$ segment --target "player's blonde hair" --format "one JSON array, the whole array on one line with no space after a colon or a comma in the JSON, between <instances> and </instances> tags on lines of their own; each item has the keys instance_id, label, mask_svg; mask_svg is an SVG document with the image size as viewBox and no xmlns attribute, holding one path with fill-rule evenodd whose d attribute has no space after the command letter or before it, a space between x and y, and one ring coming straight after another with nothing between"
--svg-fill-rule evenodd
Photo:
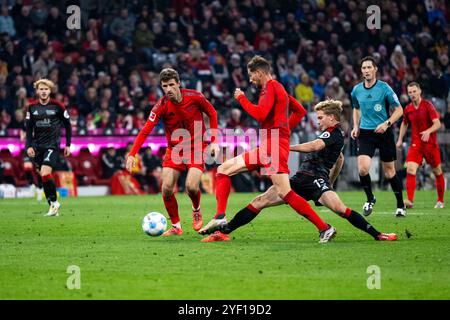
<instances>
[{"instance_id":1,"label":"player's blonde hair","mask_svg":"<svg viewBox=\"0 0 450 320\"><path fill-rule=\"evenodd\" d=\"M40 79L34 82L33 87L37 90L41 84L42 84L50 88L51 91L53 89L55 85L51 80L42 78L44 79Z\"/></svg>"},{"instance_id":2,"label":"player's blonde hair","mask_svg":"<svg viewBox=\"0 0 450 320\"><path fill-rule=\"evenodd\" d=\"M337 121L340 121L340 117L343 110L342 103L342 102L338 100L328 99L318 103L314 108L315 111L322 111L327 115L333 115Z\"/></svg>"}]
</instances>

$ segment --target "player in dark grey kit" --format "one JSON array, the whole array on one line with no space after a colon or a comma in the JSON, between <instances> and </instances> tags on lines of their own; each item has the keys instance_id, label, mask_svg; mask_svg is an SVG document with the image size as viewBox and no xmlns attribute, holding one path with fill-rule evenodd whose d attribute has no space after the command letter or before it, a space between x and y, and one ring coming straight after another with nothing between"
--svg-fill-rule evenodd
<instances>
[{"instance_id":1,"label":"player in dark grey kit","mask_svg":"<svg viewBox=\"0 0 450 320\"><path fill-rule=\"evenodd\" d=\"M50 205L50 208L46 216L58 216L59 212L60 204L57 200L56 185L53 177L52 172L58 160L59 154L61 126L64 126L66 131L66 145L64 149L64 157L70 156L71 132L71 127L68 112L63 104L51 98L51 90L54 86L52 81L45 79L41 79L33 83L38 99L31 102L27 109L26 118L26 152L29 157L33 159L39 173L42 178L45 195Z\"/></svg>"},{"instance_id":2,"label":"player in dark grey kit","mask_svg":"<svg viewBox=\"0 0 450 320\"><path fill-rule=\"evenodd\" d=\"M330 181L330 173L336 163L337 171L331 174L335 180L340 170L338 163L344 144L344 135L339 125L342 103L335 100L327 100L315 105L320 130L324 130L316 140L290 147L291 151L308 153L301 164L297 173L290 180L292 190L305 199L312 200L318 205L323 205L347 220L355 227L371 235L375 240L388 241L393 241L397 239L396 234L380 233L358 213L345 206L337 194L332 188L332 181ZM207 230L207 234L218 230L224 233L229 233L254 219L261 210L267 207L280 205L284 203L272 186L267 192L253 199L249 205L237 213L229 223Z\"/></svg>"}]
</instances>

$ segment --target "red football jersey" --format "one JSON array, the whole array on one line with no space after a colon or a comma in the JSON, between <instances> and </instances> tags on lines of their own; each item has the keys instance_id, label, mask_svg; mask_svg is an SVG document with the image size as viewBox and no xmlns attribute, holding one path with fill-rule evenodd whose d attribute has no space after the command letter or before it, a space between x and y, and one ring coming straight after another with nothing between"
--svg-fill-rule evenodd
<instances>
[{"instance_id":1,"label":"red football jersey","mask_svg":"<svg viewBox=\"0 0 450 320\"><path fill-rule=\"evenodd\" d=\"M424 99L423 98L416 109L413 103L408 104L404 110L403 122L411 126L411 130L412 134L411 144L419 145L426 142L422 142L420 133L430 128L433 124L433 120L440 118L439 114L436 110L432 103ZM427 143L437 145L437 136L436 132L430 133L430 137Z\"/></svg>"},{"instance_id":2,"label":"red football jersey","mask_svg":"<svg viewBox=\"0 0 450 320\"><path fill-rule=\"evenodd\" d=\"M306 112L302 106L293 98L290 98L282 85L277 81L272 79L267 82L260 94L258 105L254 105L243 95L239 96L238 100L245 110L260 123L262 129L279 129L279 137L289 139L290 135L290 128L295 127L296 122L300 121ZM291 119L288 119L289 115L288 116L289 111L293 111L294 113L291 117ZM304 113L299 116L295 114L298 113ZM268 132L268 137L270 136L270 132Z\"/></svg>"},{"instance_id":3,"label":"red football jersey","mask_svg":"<svg viewBox=\"0 0 450 320\"><path fill-rule=\"evenodd\" d=\"M197 137L202 139L203 135L206 130L202 113L206 113L210 119L210 129L217 129L217 114L214 108L204 96L198 91L187 89L181 89L182 97L182 101L178 103L173 102L165 96L158 100L151 111L148 119L136 139L130 154L133 156L137 153L148 136L159 121L159 118L163 120L165 132L169 147L173 147L183 139L173 139L173 132L177 129L188 129L192 142L194 139L194 122L200 122L202 137ZM210 140L215 141L215 135Z\"/></svg>"}]
</instances>

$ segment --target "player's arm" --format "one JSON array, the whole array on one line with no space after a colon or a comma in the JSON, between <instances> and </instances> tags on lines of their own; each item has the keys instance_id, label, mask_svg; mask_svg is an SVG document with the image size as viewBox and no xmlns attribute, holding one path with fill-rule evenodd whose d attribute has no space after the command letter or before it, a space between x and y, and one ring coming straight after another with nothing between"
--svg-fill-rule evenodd
<instances>
[{"instance_id":1,"label":"player's arm","mask_svg":"<svg viewBox=\"0 0 450 320\"><path fill-rule=\"evenodd\" d=\"M290 130L294 129L297 126L307 113L305 108L293 97L288 95L289 99L289 111L292 112L289 118L289 126Z\"/></svg>"},{"instance_id":2,"label":"player's arm","mask_svg":"<svg viewBox=\"0 0 450 320\"><path fill-rule=\"evenodd\" d=\"M354 140L355 139L359 136L361 115L359 102L354 91L354 89L351 93L351 101L353 109L353 114L352 119L353 117L353 128L351 132L351 136Z\"/></svg>"},{"instance_id":3,"label":"player's arm","mask_svg":"<svg viewBox=\"0 0 450 320\"><path fill-rule=\"evenodd\" d=\"M252 104L246 97L244 93L240 89L236 89L236 90L234 95L236 99L247 112L248 113L259 122L263 122L271 110L274 104L275 100L275 94L273 84L269 83L264 91L260 96L259 100L257 105Z\"/></svg>"},{"instance_id":4,"label":"player's arm","mask_svg":"<svg viewBox=\"0 0 450 320\"><path fill-rule=\"evenodd\" d=\"M334 165L330 171L329 180L330 178L330 183L332 186L339 175L342 169L344 162L344 155L341 153L336 161Z\"/></svg>"},{"instance_id":5,"label":"player's arm","mask_svg":"<svg viewBox=\"0 0 450 320\"><path fill-rule=\"evenodd\" d=\"M135 161L135 157L138 152L143 144L158 122L161 116L165 109L166 104L162 103L162 97L155 105L152 109L149 116L144 126L140 131L134 142L131 150L126 159L126 168L131 174Z\"/></svg>"},{"instance_id":6,"label":"player's arm","mask_svg":"<svg viewBox=\"0 0 450 320\"><path fill-rule=\"evenodd\" d=\"M400 148L402 145L404 136L405 136L408 126L408 122L407 122L405 117L403 122L402 120L402 123L400 127L398 139L396 144L397 148Z\"/></svg>"},{"instance_id":7,"label":"player's arm","mask_svg":"<svg viewBox=\"0 0 450 320\"><path fill-rule=\"evenodd\" d=\"M212 143L216 142L217 138L218 131L218 121L217 112L212 104L202 95L200 99L199 100L200 107L202 112L206 114L209 118L211 133L211 143Z\"/></svg>"},{"instance_id":8,"label":"player's arm","mask_svg":"<svg viewBox=\"0 0 450 320\"><path fill-rule=\"evenodd\" d=\"M321 139L317 139L312 141L300 144L290 146L290 151L306 153L314 152L322 150L326 146L325 142Z\"/></svg>"},{"instance_id":9,"label":"player's arm","mask_svg":"<svg viewBox=\"0 0 450 320\"><path fill-rule=\"evenodd\" d=\"M211 103L202 95L199 101L201 110L209 117L211 136L211 142L210 146L211 150L211 154L214 158L214 156L218 156L220 149L219 145L217 144L218 128L218 123L217 112Z\"/></svg>"},{"instance_id":10,"label":"player's arm","mask_svg":"<svg viewBox=\"0 0 450 320\"><path fill-rule=\"evenodd\" d=\"M431 133L435 132L440 129L441 125L439 113L436 111L435 107L431 104L427 104L427 111L433 123L431 127L427 129L420 133L422 141L427 142L428 142Z\"/></svg>"},{"instance_id":11,"label":"player's arm","mask_svg":"<svg viewBox=\"0 0 450 320\"><path fill-rule=\"evenodd\" d=\"M26 113L25 125L26 133L26 152L29 157L34 158L35 155L35 151L32 146L33 131L34 125L34 121L29 108Z\"/></svg>"},{"instance_id":12,"label":"player's arm","mask_svg":"<svg viewBox=\"0 0 450 320\"><path fill-rule=\"evenodd\" d=\"M433 123L431 127L421 132L420 131L421 136L421 140L425 142L428 142L429 138L431 133L436 132L441 127L441 123L439 119L438 118L432 120Z\"/></svg>"},{"instance_id":13,"label":"player's arm","mask_svg":"<svg viewBox=\"0 0 450 320\"><path fill-rule=\"evenodd\" d=\"M62 118L62 122L65 128L66 134L66 146L64 149L64 156L67 157L70 155L70 150L72 135L72 129L70 121L70 116L67 110L68 109L63 108Z\"/></svg>"},{"instance_id":14,"label":"player's arm","mask_svg":"<svg viewBox=\"0 0 450 320\"><path fill-rule=\"evenodd\" d=\"M388 119L384 122L379 125L378 126L375 130L376 133L384 133L389 127L400 119L403 114L403 109L397 96L393 90L391 90L393 89L389 87L388 86L386 95L389 106L394 108L394 111Z\"/></svg>"}]
</instances>

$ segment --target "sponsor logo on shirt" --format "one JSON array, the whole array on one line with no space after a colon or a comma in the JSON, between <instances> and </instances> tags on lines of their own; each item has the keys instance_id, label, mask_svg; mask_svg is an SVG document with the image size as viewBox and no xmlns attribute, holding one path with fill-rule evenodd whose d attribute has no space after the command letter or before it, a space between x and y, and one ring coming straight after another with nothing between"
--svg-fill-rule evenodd
<instances>
[{"instance_id":1,"label":"sponsor logo on shirt","mask_svg":"<svg viewBox=\"0 0 450 320\"><path fill-rule=\"evenodd\" d=\"M319 138L324 139L328 138L330 137L330 133L326 131L322 133L319 137Z\"/></svg>"},{"instance_id":2,"label":"sponsor logo on shirt","mask_svg":"<svg viewBox=\"0 0 450 320\"><path fill-rule=\"evenodd\" d=\"M374 110L377 112L379 112L383 109L382 108L381 104L377 104L374 106Z\"/></svg>"}]
</instances>

